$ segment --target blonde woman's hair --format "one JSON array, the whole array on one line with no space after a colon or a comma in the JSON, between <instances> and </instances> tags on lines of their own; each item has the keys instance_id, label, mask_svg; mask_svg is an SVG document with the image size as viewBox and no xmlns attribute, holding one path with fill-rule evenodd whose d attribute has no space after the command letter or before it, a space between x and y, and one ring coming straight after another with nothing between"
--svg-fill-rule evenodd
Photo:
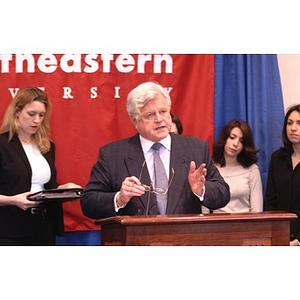
<instances>
[{"instance_id":1,"label":"blonde woman's hair","mask_svg":"<svg viewBox=\"0 0 300 300\"><path fill-rule=\"evenodd\" d=\"M8 107L4 116L2 125L0 129L0 133L8 132L9 134L8 140L10 141L14 135L18 133L21 127L19 120L16 113L21 111L26 105L34 101L38 101L44 104L46 109L45 115L43 120L37 131L33 136L34 140L37 144L40 150L44 154L50 150L50 117L52 109L52 106L47 94L38 88L36 87L27 87L18 91L17 95L15 96L13 100Z\"/></svg>"}]
</instances>

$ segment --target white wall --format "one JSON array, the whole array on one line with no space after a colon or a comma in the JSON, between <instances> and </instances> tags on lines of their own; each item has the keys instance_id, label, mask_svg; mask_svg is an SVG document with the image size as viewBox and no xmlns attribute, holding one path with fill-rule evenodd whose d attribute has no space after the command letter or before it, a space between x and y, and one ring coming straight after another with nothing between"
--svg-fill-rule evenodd
<instances>
[{"instance_id":1,"label":"white wall","mask_svg":"<svg viewBox=\"0 0 300 300\"><path fill-rule=\"evenodd\" d=\"M284 102L284 106L285 112L288 107L294 104L300 104L300 54L277 54L280 73L282 89Z\"/></svg>"}]
</instances>

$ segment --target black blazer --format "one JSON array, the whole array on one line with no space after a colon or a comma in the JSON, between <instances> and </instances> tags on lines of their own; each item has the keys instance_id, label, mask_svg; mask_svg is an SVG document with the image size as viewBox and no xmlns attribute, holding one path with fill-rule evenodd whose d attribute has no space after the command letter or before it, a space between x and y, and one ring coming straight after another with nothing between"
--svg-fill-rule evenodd
<instances>
[{"instance_id":1,"label":"black blazer","mask_svg":"<svg viewBox=\"0 0 300 300\"><path fill-rule=\"evenodd\" d=\"M224 206L229 202L230 196L229 187L226 183L213 163L209 151L208 143L196 138L171 133L171 144L170 169L173 167L175 171L174 179L169 189L166 214L186 214L201 213L201 205L200 201L191 191L188 180L188 175L191 161L195 160L197 168L204 162L208 171L205 185L206 189L204 201L201 203L211 209L219 208ZM113 199L115 195L121 188L122 183L125 178L133 175L138 177L144 160L144 156L138 134L130 138L117 141L106 145L100 149L98 160L92 168L90 180L86 186L81 199L81 205L83 213L88 217L95 219L116 215ZM133 197L126 207L120 210L118 214L129 215L145 215L149 194L146 192L142 197ZM157 214L158 211L155 199L155 195L151 193L149 214ZM150 184L150 177L146 167L143 173L142 182L146 184Z\"/></svg>"},{"instance_id":2,"label":"black blazer","mask_svg":"<svg viewBox=\"0 0 300 300\"><path fill-rule=\"evenodd\" d=\"M293 171L291 155L285 148L281 148L272 154L269 166L268 176L265 197L264 210L268 210L283 211L295 213L299 216L297 220L291 222L291 240L297 238L300 242L300 165L299 163Z\"/></svg>"},{"instance_id":3,"label":"black blazer","mask_svg":"<svg viewBox=\"0 0 300 300\"><path fill-rule=\"evenodd\" d=\"M8 143L8 133L4 133L0 135L0 194L8 196L30 191L32 174L31 168L25 152L17 135L13 136L12 140ZM30 214L30 210L24 211L16 206L0 206L0 238L18 238L29 237L33 235L32 215ZM52 204L46 206L47 213L51 216L52 225L55 234L59 235L63 234L63 216L61 204ZM51 171L51 177L49 182L45 185L45 189L57 188L56 178L55 159L55 145L51 141L51 149L44 156L49 164Z\"/></svg>"}]
</instances>

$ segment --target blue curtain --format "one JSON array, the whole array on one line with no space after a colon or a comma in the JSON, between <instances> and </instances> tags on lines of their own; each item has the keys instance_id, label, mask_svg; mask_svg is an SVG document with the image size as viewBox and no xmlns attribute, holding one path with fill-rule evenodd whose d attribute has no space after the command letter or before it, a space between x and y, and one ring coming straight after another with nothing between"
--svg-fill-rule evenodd
<instances>
[{"instance_id":1,"label":"blue curtain","mask_svg":"<svg viewBox=\"0 0 300 300\"><path fill-rule=\"evenodd\" d=\"M56 240L56 245L59 246L100 246L101 244L101 231L99 230L93 230L89 231L82 231L66 232L64 237L57 237Z\"/></svg>"},{"instance_id":2,"label":"blue curtain","mask_svg":"<svg viewBox=\"0 0 300 300\"><path fill-rule=\"evenodd\" d=\"M234 118L246 120L251 127L253 132L255 145L261 150L259 151L260 160L258 164L261 172L264 191L265 189L269 162L272 152L282 145L281 135L284 116L284 109L277 55L215 55L215 99L214 108L215 140L217 139L222 129L227 122Z\"/></svg>"}]
</instances>

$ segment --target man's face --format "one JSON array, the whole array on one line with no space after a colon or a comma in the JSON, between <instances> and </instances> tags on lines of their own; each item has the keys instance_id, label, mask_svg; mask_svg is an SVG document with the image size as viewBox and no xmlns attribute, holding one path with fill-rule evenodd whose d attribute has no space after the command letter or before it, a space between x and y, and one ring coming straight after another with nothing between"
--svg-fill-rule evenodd
<instances>
[{"instance_id":1,"label":"man's face","mask_svg":"<svg viewBox=\"0 0 300 300\"><path fill-rule=\"evenodd\" d=\"M170 108L167 101L163 95L158 95L156 98L148 102L144 107L140 109L141 117L137 120L133 120L133 121L138 132L145 138L154 142L158 142L164 138L168 135L171 129L172 122L170 112Z\"/></svg>"}]
</instances>

